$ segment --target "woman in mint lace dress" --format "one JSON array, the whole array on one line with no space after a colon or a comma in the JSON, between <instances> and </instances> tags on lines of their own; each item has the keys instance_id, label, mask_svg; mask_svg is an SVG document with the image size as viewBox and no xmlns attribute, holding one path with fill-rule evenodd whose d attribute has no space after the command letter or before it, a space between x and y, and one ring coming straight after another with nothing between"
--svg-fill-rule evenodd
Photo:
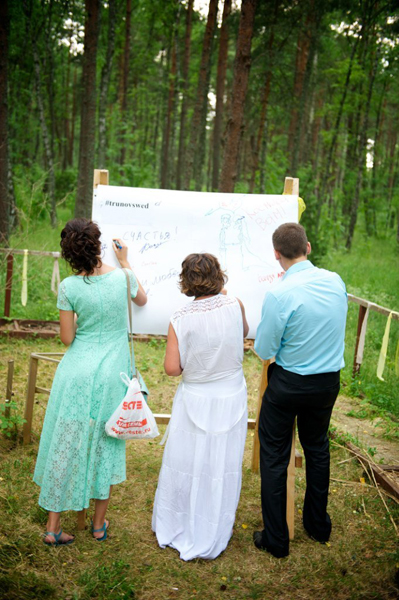
<instances>
[{"instance_id":1,"label":"woman in mint lace dress","mask_svg":"<svg viewBox=\"0 0 399 600\"><path fill-rule=\"evenodd\" d=\"M60 513L67 510L79 511L89 507L89 499L95 499L95 510L92 525L93 536L100 541L106 539L108 522L105 518L112 486L126 480L125 453L125 441L108 437L103 427L124 396L126 387L119 377L120 372L130 373L130 359L127 324L127 281L125 273L101 262L100 232L96 224L86 219L74 219L69 221L61 233L62 256L70 265L75 274L63 280L60 286L57 306L60 310L60 336L63 343L69 347L56 372L46 412L34 476L34 480L41 488L39 504L49 512L44 542L49 545L69 544L75 539L61 530ZM112 245L121 266L128 269L132 301L140 307L147 302L146 294L131 269L127 259L127 248L120 239Z\"/></svg>"}]
</instances>

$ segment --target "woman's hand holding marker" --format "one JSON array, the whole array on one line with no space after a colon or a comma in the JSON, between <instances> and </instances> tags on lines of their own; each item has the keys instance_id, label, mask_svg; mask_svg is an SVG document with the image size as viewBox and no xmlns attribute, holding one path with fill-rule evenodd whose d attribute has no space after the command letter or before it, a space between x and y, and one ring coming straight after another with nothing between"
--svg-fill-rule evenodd
<instances>
[{"instance_id":1,"label":"woman's hand holding marker","mask_svg":"<svg viewBox=\"0 0 399 600\"><path fill-rule=\"evenodd\" d=\"M117 258L122 268L131 268L128 261L128 247L120 238L116 238L112 240L113 244L113 248Z\"/></svg>"}]
</instances>

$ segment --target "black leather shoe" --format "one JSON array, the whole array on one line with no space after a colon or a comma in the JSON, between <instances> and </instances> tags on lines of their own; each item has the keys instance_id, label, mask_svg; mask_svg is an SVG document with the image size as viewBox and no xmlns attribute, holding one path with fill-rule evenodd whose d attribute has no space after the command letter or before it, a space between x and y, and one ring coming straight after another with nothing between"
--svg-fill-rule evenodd
<instances>
[{"instance_id":1,"label":"black leather shoe","mask_svg":"<svg viewBox=\"0 0 399 600\"><path fill-rule=\"evenodd\" d=\"M263 550L268 552L273 556L276 558L283 558L289 555L288 549L286 552L280 551L276 551L270 548L263 544L263 532L261 531L255 531L253 534L253 538L254 544L259 550Z\"/></svg>"},{"instance_id":2,"label":"black leather shoe","mask_svg":"<svg viewBox=\"0 0 399 600\"><path fill-rule=\"evenodd\" d=\"M305 528L304 528L309 538L321 544L325 544L329 541L329 537L328 539L322 539L317 537L311 533Z\"/></svg>"}]
</instances>

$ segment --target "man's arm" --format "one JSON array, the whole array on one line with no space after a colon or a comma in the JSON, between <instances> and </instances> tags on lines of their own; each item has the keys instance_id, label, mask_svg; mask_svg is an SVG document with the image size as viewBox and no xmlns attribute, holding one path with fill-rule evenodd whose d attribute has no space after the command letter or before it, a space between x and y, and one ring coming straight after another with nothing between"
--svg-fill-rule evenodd
<instances>
[{"instance_id":1,"label":"man's arm","mask_svg":"<svg viewBox=\"0 0 399 600\"><path fill-rule=\"evenodd\" d=\"M276 355L280 347L286 324L285 320L282 316L278 301L273 294L267 292L262 308L262 314L261 321L257 329L254 347L255 351L263 360L267 360Z\"/></svg>"}]
</instances>

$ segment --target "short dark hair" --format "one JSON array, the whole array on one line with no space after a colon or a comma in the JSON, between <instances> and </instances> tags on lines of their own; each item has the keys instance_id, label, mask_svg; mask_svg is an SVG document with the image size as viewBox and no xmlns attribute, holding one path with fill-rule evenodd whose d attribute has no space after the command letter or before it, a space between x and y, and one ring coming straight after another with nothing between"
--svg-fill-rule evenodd
<instances>
[{"instance_id":1,"label":"short dark hair","mask_svg":"<svg viewBox=\"0 0 399 600\"><path fill-rule=\"evenodd\" d=\"M194 253L187 256L182 264L182 269L179 282L181 292L190 297L193 296L198 297L202 296L215 295L221 292L227 280L227 276L222 270L219 261L214 255L206 253L200 254Z\"/></svg>"},{"instance_id":2,"label":"short dark hair","mask_svg":"<svg viewBox=\"0 0 399 600\"><path fill-rule=\"evenodd\" d=\"M76 218L67 222L61 233L61 239L60 243L62 256L70 265L74 273L79 273L83 272L87 275L92 274L96 266L101 266L101 261L100 257L101 251L101 244L100 239L101 233L96 223L86 218Z\"/></svg>"},{"instance_id":3,"label":"short dark hair","mask_svg":"<svg viewBox=\"0 0 399 600\"><path fill-rule=\"evenodd\" d=\"M294 259L307 254L307 245L308 241L305 230L302 225L295 223L284 223L275 230L272 237L273 247L277 251L284 257L288 259Z\"/></svg>"}]
</instances>

